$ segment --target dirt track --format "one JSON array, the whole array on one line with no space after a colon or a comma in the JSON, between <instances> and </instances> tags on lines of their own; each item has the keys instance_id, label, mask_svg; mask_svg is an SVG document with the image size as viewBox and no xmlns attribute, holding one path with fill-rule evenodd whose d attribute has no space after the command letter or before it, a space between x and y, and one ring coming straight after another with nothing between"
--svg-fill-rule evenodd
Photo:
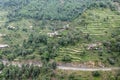
<instances>
[{"instance_id":1,"label":"dirt track","mask_svg":"<svg viewBox=\"0 0 120 80\"><path fill-rule=\"evenodd\" d=\"M107 67L103 68L97 67L99 68L94 68L80 67L75 67L60 65L62 66L57 66L58 69L64 70L68 70L81 71L106 71L119 70L120 68L120 67ZM21 67L23 63L24 64L28 64L31 65L34 64L32 65L37 66L41 67L43 65L41 63L37 62L30 62L30 61L25 63L21 62L10 62L5 60L1 60L1 62L5 65L13 65Z\"/></svg>"}]
</instances>

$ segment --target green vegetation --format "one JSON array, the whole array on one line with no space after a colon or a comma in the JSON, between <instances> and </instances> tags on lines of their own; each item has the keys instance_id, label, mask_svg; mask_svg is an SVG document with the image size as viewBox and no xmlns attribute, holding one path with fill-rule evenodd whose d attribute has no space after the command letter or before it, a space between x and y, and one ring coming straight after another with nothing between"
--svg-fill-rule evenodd
<instances>
[{"instance_id":1,"label":"green vegetation","mask_svg":"<svg viewBox=\"0 0 120 80\"><path fill-rule=\"evenodd\" d=\"M96 6L109 7L111 6L110 0L106 1L107 0L99 0L101 1L93 0L76 0L78 1L74 0L51 0L53 1L49 0L40 0L42 1L36 0L18 0L20 1L16 0L5 0L0 3L4 2L3 3L2 7L8 9L13 10L11 11L10 11L8 16L6 17L8 17L10 22L13 21L20 20L18 19L24 18L28 18L26 19L31 18L29 19L33 18L37 20L57 20L68 21L74 19L84 12L84 10L85 10L90 7L96 5Z\"/></svg>"},{"instance_id":2,"label":"green vegetation","mask_svg":"<svg viewBox=\"0 0 120 80\"><path fill-rule=\"evenodd\" d=\"M38 67L33 65L23 65L22 67L10 65L11 66L6 66L0 63L0 71L1 69L0 78L2 80L11 80L15 79L26 80L28 79L37 80L89 80L89 77L94 80L101 80L102 77L105 80L119 80L120 74L115 71L110 74L109 72L97 72L99 71L93 72L82 72L70 73L69 70L67 74L57 69L57 64L62 63L76 63L77 65L82 64L87 64L88 67L90 62L96 65L92 67L107 67L111 66L113 67L120 66L120 58L119 60L120 54L120 14L116 5L120 1L118 0L80 0L1 0L0 3L0 44L7 44L10 46L6 48L0 48L0 59L3 60L15 61L16 60L37 60L43 63L42 67Z\"/></svg>"},{"instance_id":3,"label":"green vegetation","mask_svg":"<svg viewBox=\"0 0 120 80\"><path fill-rule=\"evenodd\" d=\"M22 67L18 66L12 66L14 65L4 66L3 65L3 63L0 63L0 67L2 66L4 67L1 68L2 72L0 75L0 79L3 80L11 80L15 79L26 80L30 79L35 80L45 80L43 79L48 80L56 79L59 80L81 80L79 79L84 80L88 79L97 80L107 80L105 79L110 80L119 80L120 73L119 71L105 72L98 71L92 72L72 71L65 71L57 70L55 71L53 67L49 64L48 64L46 68L45 66L41 68L36 66L27 64L26 65L24 64L20 66Z\"/></svg>"},{"instance_id":4,"label":"green vegetation","mask_svg":"<svg viewBox=\"0 0 120 80\"><path fill-rule=\"evenodd\" d=\"M40 73L40 68L36 66L31 65L33 66L27 65L22 65L22 66L20 69L18 66L14 66L10 65L10 66L7 67L7 66L2 69L2 74L0 74L0 79L2 80L6 79L5 80L20 79L20 80L23 79L21 80L25 79L23 80L30 79L37 79ZM0 65L2 65L1 63Z\"/></svg>"},{"instance_id":5,"label":"green vegetation","mask_svg":"<svg viewBox=\"0 0 120 80\"><path fill-rule=\"evenodd\" d=\"M59 58L55 58L58 60L63 60L60 58L64 58L62 56L66 54L67 55L69 55L72 59L72 61L76 62L76 61L80 62L78 61L102 61L104 64L104 61L108 60L109 57L113 57L113 54L117 56L117 54L113 52L113 53L110 54L108 51L107 52L103 45L97 46L98 49L96 50L87 50L87 47L91 44L97 44L95 43L99 42L104 44L105 40L107 43L110 39L114 40L112 36L112 35L116 34L120 34L118 30L119 30L119 26L120 24L119 22L120 18L119 14L115 11L111 11L110 9L99 8L98 10L98 8L96 9L88 10L83 13L80 17L74 20L71 24L71 26L75 26L76 29L82 31L84 35L85 33L85 38L80 40L77 44L78 45L68 46L67 48L65 47L61 48L59 52L60 52L60 54ZM83 24L87 23L88 24L84 25ZM111 51L113 51L112 49ZM115 31L116 30L118 31Z\"/></svg>"}]
</instances>

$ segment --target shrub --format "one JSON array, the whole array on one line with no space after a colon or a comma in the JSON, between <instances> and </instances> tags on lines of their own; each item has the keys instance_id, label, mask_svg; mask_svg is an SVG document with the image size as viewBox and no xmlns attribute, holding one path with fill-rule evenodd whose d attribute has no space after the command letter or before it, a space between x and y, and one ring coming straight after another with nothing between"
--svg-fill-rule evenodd
<instances>
[{"instance_id":1,"label":"shrub","mask_svg":"<svg viewBox=\"0 0 120 80\"><path fill-rule=\"evenodd\" d=\"M100 77L100 73L98 71L94 71L93 73L92 71L92 75L95 77Z\"/></svg>"},{"instance_id":2,"label":"shrub","mask_svg":"<svg viewBox=\"0 0 120 80\"><path fill-rule=\"evenodd\" d=\"M111 58L108 58L108 62L112 65L116 64L115 63L115 60Z\"/></svg>"},{"instance_id":3,"label":"shrub","mask_svg":"<svg viewBox=\"0 0 120 80\"><path fill-rule=\"evenodd\" d=\"M71 61L71 57L69 55L65 55L62 60L62 61L69 62Z\"/></svg>"}]
</instances>

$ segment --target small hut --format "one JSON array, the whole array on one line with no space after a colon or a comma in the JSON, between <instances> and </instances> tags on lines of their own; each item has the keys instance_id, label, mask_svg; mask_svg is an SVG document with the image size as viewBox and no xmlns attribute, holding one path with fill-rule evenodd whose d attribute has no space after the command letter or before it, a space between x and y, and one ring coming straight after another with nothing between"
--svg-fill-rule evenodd
<instances>
[{"instance_id":1,"label":"small hut","mask_svg":"<svg viewBox=\"0 0 120 80\"><path fill-rule=\"evenodd\" d=\"M5 44L0 44L0 49L9 47L9 45Z\"/></svg>"}]
</instances>

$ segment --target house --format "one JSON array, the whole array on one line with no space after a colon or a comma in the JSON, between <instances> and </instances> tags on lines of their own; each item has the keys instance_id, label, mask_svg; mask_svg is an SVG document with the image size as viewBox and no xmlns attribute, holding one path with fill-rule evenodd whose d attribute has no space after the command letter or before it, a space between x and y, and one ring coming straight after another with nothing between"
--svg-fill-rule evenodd
<instances>
[{"instance_id":1,"label":"house","mask_svg":"<svg viewBox=\"0 0 120 80\"><path fill-rule=\"evenodd\" d=\"M69 28L69 24L68 24L64 26L63 25L63 29L68 30Z\"/></svg>"},{"instance_id":2,"label":"house","mask_svg":"<svg viewBox=\"0 0 120 80\"><path fill-rule=\"evenodd\" d=\"M0 44L0 49L9 47L9 45L5 44Z\"/></svg>"},{"instance_id":3,"label":"house","mask_svg":"<svg viewBox=\"0 0 120 80\"><path fill-rule=\"evenodd\" d=\"M31 28L33 28L33 26L28 26Z\"/></svg>"},{"instance_id":4,"label":"house","mask_svg":"<svg viewBox=\"0 0 120 80\"><path fill-rule=\"evenodd\" d=\"M7 35L5 34L1 34L0 32L0 37L3 37Z\"/></svg>"},{"instance_id":5,"label":"house","mask_svg":"<svg viewBox=\"0 0 120 80\"><path fill-rule=\"evenodd\" d=\"M98 42L97 43L89 44L87 48L87 50L96 49L97 49L98 46L102 45L102 43Z\"/></svg>"},{"instance_id":6,"label":"house","mask_svg":"<svg viewBox=\"0 0 120 80\"><path fill-rule=\"evenodd\" d=\"M69 28L69 24L66 25L61 28L54 29L56 30L54 31L59 31L68 30Z\"/></svg>"},{"instance_id":7,"label":"house","mask_svg":"<svg viewBox=\"0 0 120 80\"><path fill-rule=\"evenodd\" d=\"M10 30L15 30L15 27L13 26L8 26L7 28Z\"/></svg>"},{"instance_id":8,"label":"house","mask_svg":"<svg viewBox=\"0 0 120 80\"><path fill-rule=\"evenodd\" d=\"M59 35L57 31L49 33L46 34L49 35L51 37L58 36Z\"/></svg>"}]
</instances>

